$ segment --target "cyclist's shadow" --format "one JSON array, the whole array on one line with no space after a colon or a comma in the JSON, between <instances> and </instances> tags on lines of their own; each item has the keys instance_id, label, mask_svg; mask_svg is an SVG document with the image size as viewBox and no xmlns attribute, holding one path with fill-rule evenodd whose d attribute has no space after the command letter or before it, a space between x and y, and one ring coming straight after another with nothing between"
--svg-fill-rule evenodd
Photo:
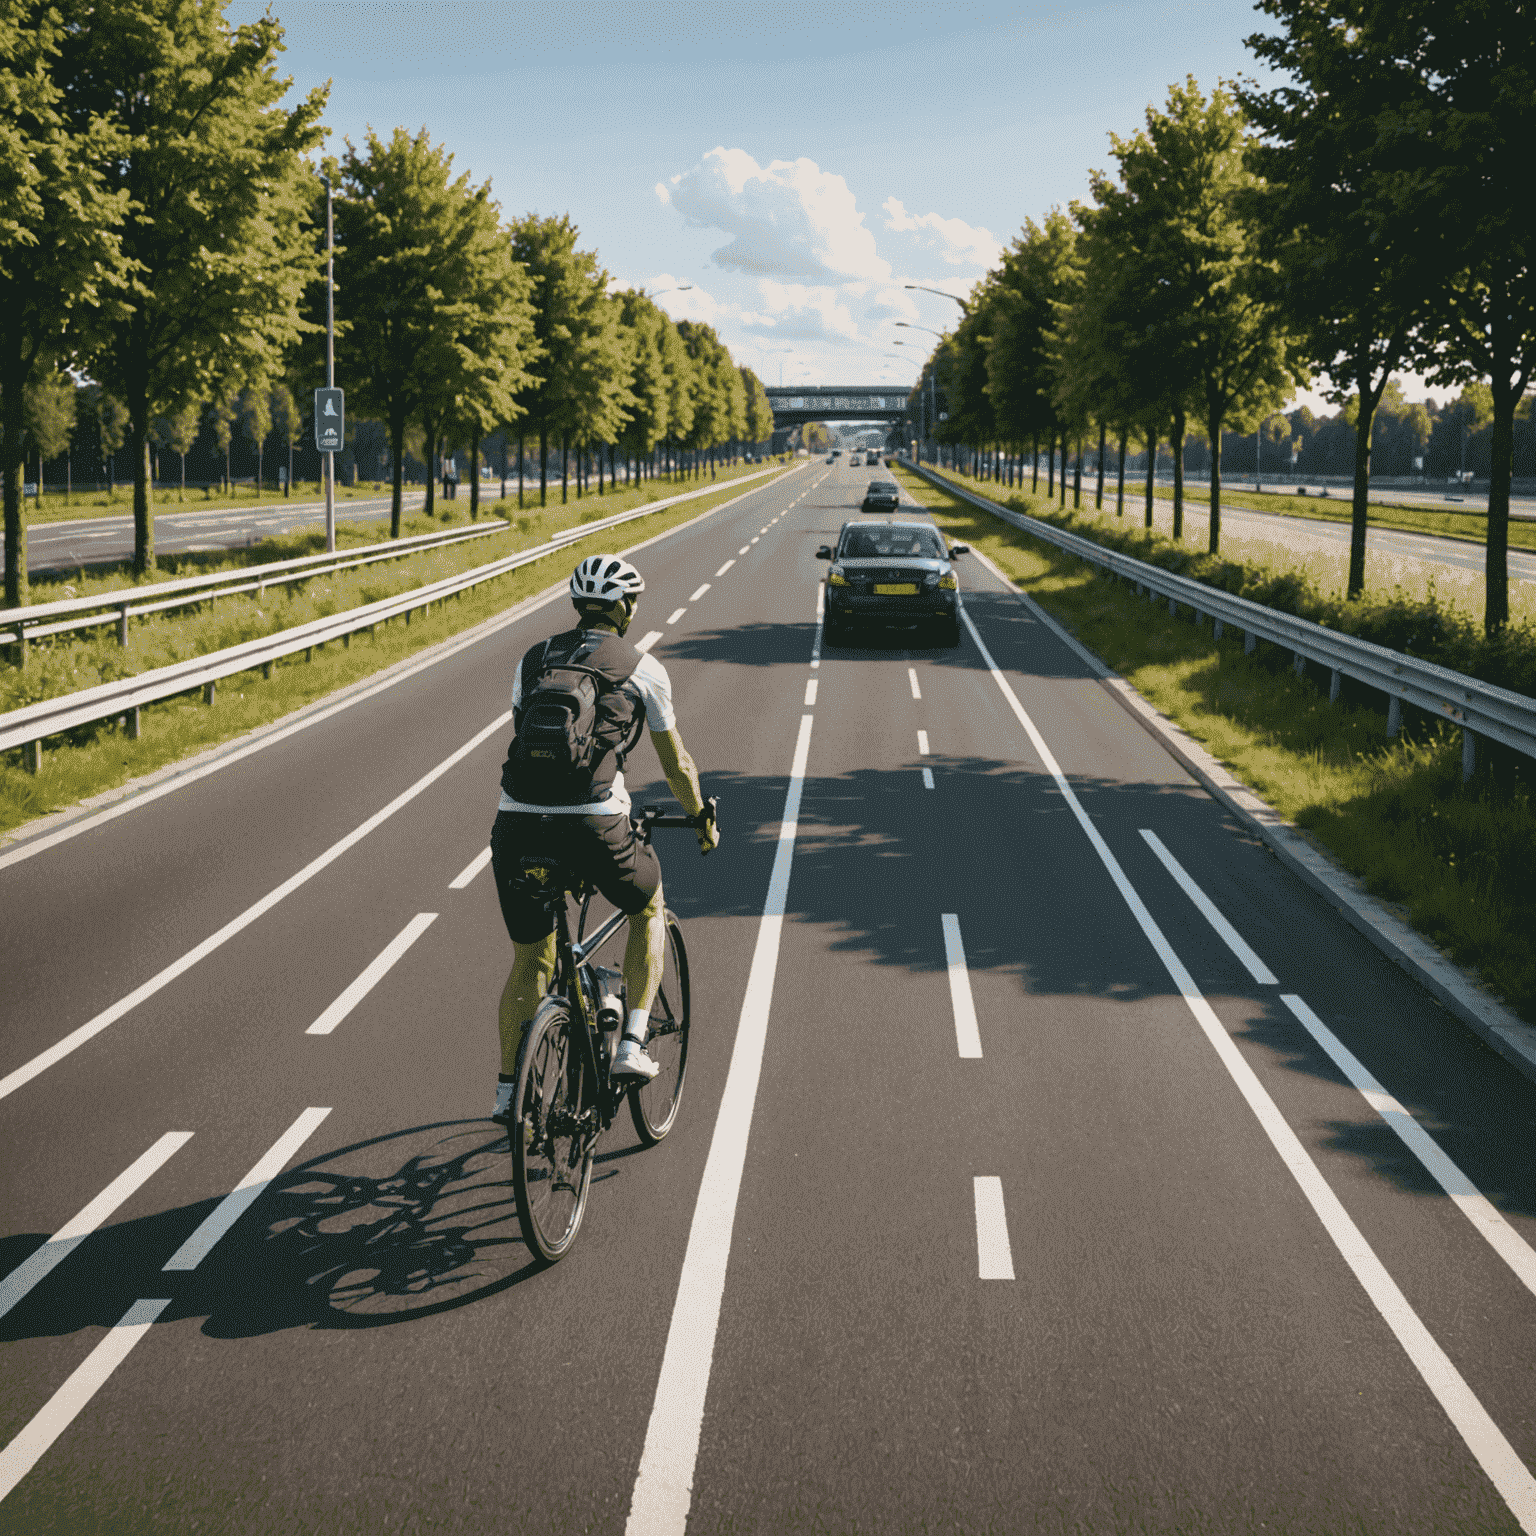
<instances>
[{"instance_id":1,"label":"cyclist's shadow","mask_svg":"<svg viewBox=\"0 0 1536 1536\"><path fill-rule=\"evenodd\" d=\"M164 1272L165 1262L218 1204L217 1198L123 1222L92 1235L0 1322L0 1340L59 1335L115 1323L138 1297L172 1297L162 1321L202 1316L209 1336L240 1338L296 1327L360 1328L394 1324L441 1313L506 1291L541 1271L522 1240L513 1195L505 1132L488 1121L455 1121L413 1127L329 1151L280 1176L192 1272ZM41 1245L37 1236L18 1235L0 1242L0 1273L9 1271ZM617 1148L598 1154L593 1184L618 1172L611 1164L636 1149Z\"/></svg>"}]
</instances>

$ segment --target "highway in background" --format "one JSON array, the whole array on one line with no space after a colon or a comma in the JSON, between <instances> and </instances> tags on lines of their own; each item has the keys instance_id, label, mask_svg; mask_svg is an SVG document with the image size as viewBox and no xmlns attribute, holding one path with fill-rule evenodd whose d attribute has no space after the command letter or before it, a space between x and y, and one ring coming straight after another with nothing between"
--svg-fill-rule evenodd
<instances>
[{"instance_id":1,"label":"highway in background","mask_svg":"<svg viewBox=\"0 0 1536 1536\"><path fill-rule=\"evenodd\" d=\"M1468 1034L1245 832L1104 689L1074 647L975 556L960 556L968 621L953 651L898 635L822 649L816 552L854 512L869 472L838 464L775 481L635 554L649 584L632 631L670 670L682 734L721 804L725 842L707 861L684 832L658 845L693 963L693 1055L678 1129L650 1152L619 1122L601 1150L584 1230L565 1263L539 1271L519 1238L504 1137L490 1121L496 1009L510 953L484 864L516 659L569 616L560 596L398 669L378 689L169 794L40 849L0 853L0 914L7 950L1 1042L0 1532L370 1530L581 1532L1536 1532L1536 1171L1528 1154L1536 1088ZM629 766L637 805L665 792L649 746Z\"/></svg>"}]
</instances>

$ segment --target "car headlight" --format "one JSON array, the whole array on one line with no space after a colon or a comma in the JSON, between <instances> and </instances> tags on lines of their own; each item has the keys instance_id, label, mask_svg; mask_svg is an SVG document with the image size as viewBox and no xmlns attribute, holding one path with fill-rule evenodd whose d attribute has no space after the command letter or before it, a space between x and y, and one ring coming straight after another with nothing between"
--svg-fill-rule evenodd
<instances>
[{"instance_id":1,"label":"car headlight","mask_svg":"<svg viewBox=\"0 0 1536 1536\"><path fill-rule=\"evenodd\" d=\"M948 573L941 576L938 583L939 588L943 590L956 591L958 588L958 582L956 576L952 573Z\"/></svg>"},{"instance_id":2,"label":"car headlight","mask_svg":"<svg viewBox=\"0 0 1536 1536\"><path fill-rule=\"evenodd\" d=\"M847 578L839 571L835 569L830 569L828 575L828 586L847 586Z\"/></svg>"}]
</instances>

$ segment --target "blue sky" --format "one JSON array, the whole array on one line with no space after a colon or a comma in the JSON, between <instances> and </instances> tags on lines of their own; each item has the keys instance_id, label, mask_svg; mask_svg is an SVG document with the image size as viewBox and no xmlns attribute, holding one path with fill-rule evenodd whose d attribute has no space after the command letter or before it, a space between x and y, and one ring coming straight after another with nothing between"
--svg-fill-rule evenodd
<instances>
[{"instance_id":1,"label":"blue sky","mask_svg":"<svg viewBox=\"0 0 1536 1536\"><path fill-rule=\"evenodd\" d=\"M1132 134L1171 82L1191 73L1204 86L1259 70L1242 39L1268 22L1245 0L1063 4L1055 0L778 4L485 0L271 0L288 34L284 67L300 90L330 78L333 147L374 129L426 128L478 182L489 177L505 214L568 212L615 281L657 292L671 314L711 321L733 353L769 383L910 383L931 339L894 321L943 330L960 312L948 299L906 289L913 282L964 294L1026 220L1087 193L1088 168L1110 166L1110 133ZM253 0L233 0L232 21L261 14Z\"/></svg>"}]
</instances>

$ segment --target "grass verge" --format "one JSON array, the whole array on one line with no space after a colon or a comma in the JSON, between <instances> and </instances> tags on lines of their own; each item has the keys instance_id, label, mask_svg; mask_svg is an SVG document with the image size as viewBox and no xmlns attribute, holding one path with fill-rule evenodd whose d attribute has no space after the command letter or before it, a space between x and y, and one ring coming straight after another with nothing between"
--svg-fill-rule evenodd
<instances>
[{"instance_id":1,"label":"grass verge","mask_svg":"<svg viewBox=\"0 0 1536 1536\"><path fill-rule=\"evenodd\" d=\"M1288 654L1267 646L1246 658L1240 639L1219 641L1074 558L997 520L902 469L896 474L950 536L980 549L1071 632L1287 818L1307 831L1341 864L1464 967L1472 969L1522 1017L1536 1024L1536 813L1531 802L1531 765L1512 754L1489 753L1470 785L1460 783L1460 736L1439 723L1415 722L1397 739L1387 736L1384 711L1348 694L1332 705L1313 680L1293 674Z\"/></svg>"},{"instance_id":2,"label":"grass verge","mask_svg":"<svg viewBox=\"0 0 1536 1536\"><path fill-rule=\"evenodd\" d=\"M19 750L0 754L0 832L6 832L280 718L491 617L545 587L581 559L603 547L628 547L691 519L740 493L741 487L730 482L711 494L636 520L613 533L592 535L540 560L474 588L451 603L438 604L428 616L381 626L376 634L317 649L309 662L300 653L277 663L270 681L256 671L225 679L211 708L197 695L182 696L142 710L140 739L132 740L113 722L103 722L49 741L40 774L29 773ZM513 535L412 558L387 568L394 577L362 574L342 580L366 584L343 604L331 578L317 578L292 600L286 626L431 581L546 540L555 530L624 510L610 497L548 508L542 519L528 512ZM263 632L276 615L237 615L236 604L257 609L253 600L232 597L218 604L228 610L208 619L209 634L194 639L210 651ZM39 646L35 661L55 656L57 668L74 652L75 671L54 679L77 689L99 680L80 671L92 643L77 642L48 651ZM114 642L93 642L107 657L134 654L134 644L121 651ZM370 593L369 581L397 580L401 585ZM150 667L172 658L148 659L142 650L137 657ZM34 670L8 669L10 683ZM0 700L0 708L16 708L18 703Z\"/></svg>"},{"instance_id":3,"label":"grass verge","mask_svg":"<svg viewBox=\"0 0 1536 1536\"><path fill-rule=\"evenodd\" d=\"M296 481L290 497L269 486L258 497L252 488L236 487L231 493L190 486L184 494L174 485L157 484L152 502L155 516L178 512L195 513L225 510L280 512L318 501L323 509L324 483ZM45 490L40 506L33 496L23 502L26 525L33 526L78 520L133 515L133 494L131 482L117 484L113 490ZM390 496L390 483L365 481L353 486L337 483L336 503ZM407 484L404 494L421 496L424 488ZM491 495L499 494L499 481Z\"/></svg>"}]
</instances>

